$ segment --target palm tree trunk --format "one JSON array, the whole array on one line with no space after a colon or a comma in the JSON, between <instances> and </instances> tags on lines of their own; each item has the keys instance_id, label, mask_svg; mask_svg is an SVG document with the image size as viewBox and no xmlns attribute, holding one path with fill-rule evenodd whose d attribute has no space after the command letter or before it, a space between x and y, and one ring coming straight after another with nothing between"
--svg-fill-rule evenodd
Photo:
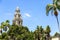
<instances>
[{"instance_id":1,"label":"palm tree trunk","mask_svg":"<svg viewBox=\"0 0 60 40\"><path fill-rule=\"evenodd\" d=\"M56 18L58 26L59 32L60 32L59 21L58 20L58 16L56 16Z\"/></svg>"},{"instance_id":2,"label":"palm tree trunk","mask_svg":"<svg viewBox=\"0 0 60 40\"><path fill-rule=\"evenodd\" d=\"M40 36L38 32L38 40L40 40Z\"/></svg>"},{"instance_id":3,"label":"palm tree trunk","mask_svg":"<svg viewBox=\"0 0 60 40\"><path fill-rule=\"evenodd\" d=\"M2 33L2 26L1 28L1 35Z\"/></svg>"}]
</instances>

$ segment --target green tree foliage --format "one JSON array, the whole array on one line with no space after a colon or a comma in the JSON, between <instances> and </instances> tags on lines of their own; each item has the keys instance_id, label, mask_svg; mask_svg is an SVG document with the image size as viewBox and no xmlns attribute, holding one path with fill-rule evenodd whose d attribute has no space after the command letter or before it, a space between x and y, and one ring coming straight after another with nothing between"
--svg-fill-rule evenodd
<instances>
[{"instance_id":1,"label":"green tree foliage","mask_svg":"<svg viewBox=\"0 0 60 40\"><path fill-rule=\"evenodd\" d=\"M51 31L49 25L45 28L47 29L45 31L48 35Z\"/></svg>"},{"instance_id":2,"label":"green tree foliage","mask_svg":"<svg viewBox=\"0 0 60 40\"><path fill-rule=\"evenodd\" d=\"M33 33L29 31L27 27L21 26L20 26L14 25L16 26L11 26L9 32L8 30L8 34L12 40L15 36L17 40L27 40L32 38L32 40L33 40L33 34L32 36Z\"/></svg>"},{"instance_id":3,"label":"green tree foliage","mask_svg":"<svg viewBox=\"0 0 60 40\"><path fill-rule=\"evenodd\" d=\"M49 26L46 27L46 30L43 29L42 26L37 26L37 28L34 32L34 36L35 40L50 40L50 30L51 31ZM49 38L45 38L48 37L49 37Z\"/></svg>"},{"instance_id":4,"label":"green tree foliage","mask_svg":"<svg viewBox=\"0 0 60 40\"><path fill-rule=\"evenodd\" d=\"M47 26L45 31L42 27L43 26L37 26L36 30L32 32L33 31L29 31L29 29L25 26L23 26L19 25L21 26L14 25L10 25L8 20L4 22L3 21L1 25L2 29L6 30L4 31L8 30L6 28L4 29L5 26L9 26L8 28L10 29L6 32L2 32L1 36L0 34L0 39L3 40L46 40L46 36L48 36L44 34L49 34L50 36L50 28L51 27ZM7 25L7 24L8 24L9 25Z\"/></svg>"},{"instance_id":5,"label":"green tree foliage","mask_svg":"<svg viewBox=\"0 0 60 40\"><path fill-rule=\"evenodd\" d=\"M51 31L49 25L48 25L45 30L45 35L47 40L50 40L50 33Z\"/></svg>"}]
</instances>

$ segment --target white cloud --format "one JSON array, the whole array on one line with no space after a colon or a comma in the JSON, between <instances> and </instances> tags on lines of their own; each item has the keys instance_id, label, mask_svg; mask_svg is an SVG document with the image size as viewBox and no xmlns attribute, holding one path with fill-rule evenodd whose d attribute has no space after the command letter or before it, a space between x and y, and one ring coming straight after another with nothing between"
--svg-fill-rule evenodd
<instances>
[{"instance_id":1,"label":"white cloud","mask_svg":"<svg viewBox=\"0 0 60 40\"><path fill-rule=\"evenodd\" d=\"M31 16L29 13L25 13L26 18L27 17L31 17Z\"/></svg>"}]
</instances>

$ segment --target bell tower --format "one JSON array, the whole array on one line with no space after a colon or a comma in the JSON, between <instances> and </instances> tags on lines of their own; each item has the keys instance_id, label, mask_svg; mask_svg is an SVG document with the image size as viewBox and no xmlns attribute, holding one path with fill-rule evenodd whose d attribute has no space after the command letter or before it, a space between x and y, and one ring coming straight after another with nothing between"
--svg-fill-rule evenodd
<instances>
[{"instance_id":1,"label":"bell tower","mask_svg":"<svg viewBox=\"0 0 60 40\"><path fill-rule=\"evenodd\" d=\"M15 11L13 22L13 24L17 25L19 25L17 26L22 25L23 19L22 21L21 16L19 7L17 7Z\"/></svg>"}]
</instances>

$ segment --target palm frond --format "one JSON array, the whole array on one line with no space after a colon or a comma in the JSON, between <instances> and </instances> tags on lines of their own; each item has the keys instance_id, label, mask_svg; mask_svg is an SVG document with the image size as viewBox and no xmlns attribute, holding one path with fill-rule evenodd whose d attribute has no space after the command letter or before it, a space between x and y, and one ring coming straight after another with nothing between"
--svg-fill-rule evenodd
<instances>
[{"instance_id":1,"label":"palm frond","mask_svg":"<svg viewBox=\"0 0 60 40\"><path fill-rule=\"evenodd\" d=\"M53 4L56 4L57 0L53 0Z\"/></svg>"},{"instance_id":2,"label":"palm frond","mask_svg":"<svg viewBox=\"0 0 60 40\"><path fill-rule=\"evenodd\" d=\"M58 10L60 11L60 0L57 0L56 5Z\"/></svg>"},{"instance_id":3,"label":"palm frond","mask_svg":"<svg viewBox=\"0 0 60 40\"><path fill-rule=\"evenodd\" d=\"M49 11L53 9L53 5L52 4L48 4L46 7L46 14L48 17Z\"/></svg>"}]
</instances>

